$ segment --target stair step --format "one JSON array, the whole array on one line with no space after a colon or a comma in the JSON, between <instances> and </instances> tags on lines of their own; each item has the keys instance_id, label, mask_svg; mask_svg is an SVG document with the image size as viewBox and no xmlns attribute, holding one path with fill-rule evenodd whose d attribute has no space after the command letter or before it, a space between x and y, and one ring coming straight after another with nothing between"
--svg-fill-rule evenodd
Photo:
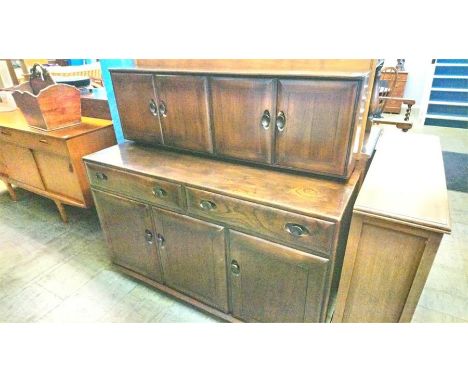
<instances>
[{"instance_id":1,"label":"stair step","mask_svg":"<svg viewBox=\"0 0 468 382\"><path fill-rule=\"evenodd\" d=\"M438 126L442 127L459 128L468 129L468 121L458 120L437 118L433 118L428 116L425 120L424 123L426 125Z\"/></svg>"},{"instance_id":2,"label":"stair step","mask_svg":"<svg viewBox=\"0 0 468 382\"><path fill-rule=\"evenodd\" d=\"M458 89L467 89L468 87L468 78L464 78L460 79L458 78L454 78L450 76L445 76L443 77L435 77L433 80L432 86L435 87L445 88Z\"/></svg>"},{"instance_id":3,"label":"stair step","mask_svg":"<svg viewBox=\"0 0 468 382\"><path fill-rule=\"evenodd\" d=\"M434 75L434 78L438 78L455 79L468 79L468 75Z\"/></svg>"},{"instance_id":4,"label":"stair step","mask_svg":"<svg viewBox=\"0 0 468 382\"><path fill-rule=\"evenodd\" d=\"M430 99L429 104L437 105L441 105L454 106L468 107L468 102L462 102L444 101L436 101L431 100ZM468 109L467 112L468 114Z\"/></svg>"},{"instance_id":5,"label":"stair step","mask_svg":"<svg viewBox=\"0 0 468 382\"><path fill-rule=\"evenodd\" d=\"M446 88L438 87L434 87L430 90L432 91L449 92L468 92L468 88Z\"/></svg>"},{"instance_id":6,"label":"stair step","mask_svg":"<svg viewBox=\"0 0 468 382\"><path fill-rule=\"evenodd\" d=\"M468 64L468 59L438 59L437 58L436 63L464 63Z\"/></svg>"},{"instance_id":7,"label":"stair step","mask_svg":"<svg viewBox=\"0 0 468 382\"><path fill-rule=\"evenodd\" d=\"M464 67L468 66L468 63L441 63L437 62L436 65L438 67L447 67L464 66Z\"/></svg>"},{"instance_id":8,"label":"stair step","mask_svg":"<svg viewBox=\"0 0 468 382\"><path fill-rule=\"evenodd\" d=\"M452 120L463 121L467 121L468 123L468 117L458 116L452 116L444 115L432 114L428 113L426 116L426 118L437 119Z\"/></svg>"},{"instance_id":9,"label":"stair step","mask_svg":"<svg viewBox=\"0 0 468 382\"><path fill-rule=\"evenodd\" d=\"M456 105L445 103L429 103L427 111L427 114L434 114L451 116L468 117L468 107L466 107L466 104L460 105Z\"/></svg>"}]
</instances>

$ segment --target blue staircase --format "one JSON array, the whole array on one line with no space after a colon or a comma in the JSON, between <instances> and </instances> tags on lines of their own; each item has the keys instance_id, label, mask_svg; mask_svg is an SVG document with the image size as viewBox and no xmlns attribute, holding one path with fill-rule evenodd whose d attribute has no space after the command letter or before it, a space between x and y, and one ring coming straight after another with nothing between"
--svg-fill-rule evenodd
<instances>
[{"instance_id":1,"label":"blue staircase","mask_svg":"<svg viewBox=\"0 0 468 382\"><path fill-rule=\"evenodd\" d=\"M468 59L437 59L435 63L436 66L425 121L425 125L429 125L458 128L468 128Z\"/></svg>"}]
</instances>

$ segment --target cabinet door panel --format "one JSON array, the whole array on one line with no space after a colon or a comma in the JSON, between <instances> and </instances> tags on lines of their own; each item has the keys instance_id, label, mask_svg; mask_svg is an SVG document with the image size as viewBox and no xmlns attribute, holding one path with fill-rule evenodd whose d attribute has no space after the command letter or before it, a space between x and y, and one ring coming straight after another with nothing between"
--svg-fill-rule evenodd
<instances>
[{"instance_id":1,"label":"cabinet door panel","mask_svg":"<svg viewBox=\"0 0 468 382\"><path fill-rule=\"evenodd\" d=\"M270 322L320 322L328 264L328 260L261 239L234 231L230 231L230 252L229 256L230 266L231 299L233 315L245 321Z\"/></svg>"},{"instance_id":2,"label":"cabinet door panel","mask_svg":"<svg viewBox=\"0 0 468 382\"><path fill-rule=\"evenodd\" d=\"M100 221L110 247L114 262L124 267L146 276L158 282L162 282L162 277L159 259L155 242L155 235L152 223L150 207L145 204L119 197L99 191L93 190L93 194Z\"/></svg>"},{"instance_id":3,"label":"cabinet door panel","mask_svg":"<svg viewBox=\"0 0 468 382\"><path fill-rule=\"evenodd\" d=\"M124 135L127 139L150 143L162 144L163 142L159 120L156 109L150 110L150 101L156 105L156 98L153 85L153 74L127 73L112 73L112 81L121 123Z\"/></svg>"},{"instance_id":4,"label":"cabinet door panel","mask_svg":"<svg viewBox=\"0 0 468 382\"><path fill-rule=\"evenodd\" d=\"M358 95L358 82L352 81L290 80L278 80L278 103L277 110L284 112L286 120L283 131L276 131L276 163L281 166L341 176L346 175L346 165L351 143L351 133L355 106Z\"/></svg>"},{"instance_id":5,"label":"cabinet door panel","mask_svg":"<svg viewBox=\"0 0 468 382\"><path fill-rule=\"evenodd\" d=\"M44 190L44 186L33 155L31 150L25 148L0 141L0 148L6 169L9 177L20 182L33 187Z\"/></svg>"},{"instance_id":6,"label":"cabinet door panel","mask_svg":"<svg viewBox=\"0 0 468 382\"><path fill-rule=\"evenodd\" d=\"M271 163L272 147L274 128L275 99L274 94L275 80L271 79L214 78L210 78L211 84L213 121L216 153L223 156L266 163ZM262 117L266 109L270 114L270 122L267 128L262 127Z\"/></svg>"},{"instance_id":7,"label":"cabinet door panel","mask_svg":"<svg viewBox=\"0 0 468 382\"><path fill-rule=\"evenodd\" d=\"M180 75L156 75L155 80L155 84L160 114L160 120L164 138L164 144L172 146L204 152L212 152L212 143L208 102L207 77Z\"/></svg>"},{"instance_id":8,"label":"cabinet door panel","mask_svg":"<svg viewBox=\"0 0 468 382\"><path fill-rule=\"evenodd\" d=\"M76 200L80 202L84 202L83 194L79 183L69 158L46 152L38 151L34 151L34 155L46 190L52 192L63 195Z\"/></svg>"},{"instance_id":9,"label":"cabinet door panel","mask_svg":"<svg viewBox=\"0 0 468 382\"><path fill-rule=\"evenodd\" d=\"M219 226L178 214L153 208L153 213L157 232L163 236L164 241L160 246L160 250L164 276L167 285L212 306L227 312L227 287L224 228Z\"/></svg>"}]
</instances>

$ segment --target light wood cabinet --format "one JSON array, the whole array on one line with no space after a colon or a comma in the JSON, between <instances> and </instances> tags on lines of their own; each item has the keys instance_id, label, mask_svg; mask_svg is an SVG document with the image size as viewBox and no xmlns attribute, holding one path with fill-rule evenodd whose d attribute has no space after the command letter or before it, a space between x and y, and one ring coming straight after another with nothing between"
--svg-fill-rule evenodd
<instances>
[{"instance_id":1,"label":"light wood cabinet","mask_svg":"<svg viewBox=\"0 0 468 382\"><path fill-rule=\"evenodd\" d=\"M100 191L94 190L93 194L100 221L105 233L111 252L113 261L119 265L146 276L153 280L162 282L162 275L160 262L155 243L157 238L153 226L151 214L151 207L145 204L116 196Z\"/></svg>"},{"instance_id":2,"label":"light wood cabinet","mask_svg":"<svg viewBox=\"0 0 468 382\"><path fill-rule=\"evenodd\" d=\"M44 131L29 127L22 113L17 110L10 112L0 113L0 154L3 165L0 165L0 178L6 185L12 199L16 200L16 194L12 185L20 187L53 200L58 208L62 220L66 223L67 217L64 204L85 208L92 206L92 198L90 188L83 161L82 156L110 146L116 143L112 122L107 120L83 117L81 123L71 127L50 131Z\"/></svg>"},{"instance_id":3,"label":"light wood cabinet","mask_svg":"<svg viewBox=\"0 0 468 382\"><path fill-rule=\"evenodd\" d=\"M346 171L347 160L348 156L343 154L350 150L349 143L352 138L354 110L359 89L356 81L300 80L280 79L278 83L278 101L277 110L283 121L280 125L277 120L276 150L275 161L279 166L337 175L343 175Z\"/></svg>"},{"instance_id":4,"label":"light wood cabinet","mask_svg":"<svg viewBox=\"0 0 468 382\"><path fill-rule=\"evenodd\" d=\"M274 117L276 96L275 91L275 83L274 79L236 78L213 77L210 81L211 90L216 153L222 156L266 163L271 163L272 157L272 148L274 133Z\"/></svg>"},{"instance_id":5,"label":"light wood cabinet","mask_svg":"<svg viewBox=\"0 0 468 382\"><path fill-rule=\"evenodd\" d=\"M201 76L163 75L156 75L154 80L157 97L158 112L163 134L165 145L196 151L212 153L213 149L208 101L207 77Z\"/></svg>"},{"instance_id":6,"label":"light wood cabinet","mask_svg":"<svg viewBox=\"0 0 468 382\"><path fill-rule=\"evenodd\" d=\"M328 267L328 260L323 258L254 237L237 232L231 230L230 235L229 268L232 302L232 311L234 316L243 320L251 322L320 322L321 316L322 302Z\"/></svg>"},{"instance_id":7,"label":"light wood cabinet","mask_svg":"<svg viewBox=\"0 0 468 382\"><path fill-rule=\"evenodd\" d=\"M169 286L209 305L228 312L227 295L225 241L224 227L182 215L154 208L153 210L164 275L165 283Z\"/></svg>"},{"instance_id":8,"label":"light wood cabinet","mask_svg":"<svg viewBox=\"0 0 468 382\"><path fill-rule=\"evenodd\" d=\"M115 72L112 76L112 81L122 129L126 138L143 142L150 143L163 144L163 139L158 114L157 100L154 87L152 74L135 73L130 75Z\"/></svg>"}]
</instances>

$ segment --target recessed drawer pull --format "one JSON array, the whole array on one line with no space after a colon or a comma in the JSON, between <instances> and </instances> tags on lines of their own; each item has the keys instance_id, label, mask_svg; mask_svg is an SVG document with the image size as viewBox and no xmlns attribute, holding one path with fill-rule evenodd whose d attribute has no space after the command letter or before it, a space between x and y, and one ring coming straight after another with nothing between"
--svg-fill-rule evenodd
<instances>
[{"instance_id":1,"label":"recessed drawer pull","mask_svg":"<svg viewBox=\"0 0 468 382\"><path fill-rule=\"evenodd\" d=\"M11 136L11 133L6 131L3 131L2 129L1 134L8 136Z\"/></svg>"},{"instance_id":2,"label":"recessed drawer pull","mask_svg":"<svg viewBox=\"0 0 468 382\"><path fill-rule=\"evenodd\" d=\"M310 232L309 231L306 227L299 224L290 223L286 223L285 226L286 231L292 235L297 237L309 235Z\"/></svg>"},{"instance_id":3,"label":"recessed drawer pull","mask_svg":"<svg viewBox=\"0 0 468 382\"><path fill-rule=\"evenodd\" d=\"M44 139L40 139L39 142L41 143L48 144L48 141Z\"/></svg>"},{"instance_id":4,"label":"recessed drawer pull","mask_svg":"<svg viewBox=\"0 0 468 382\"><path fill-rule=\"evenodd\" d=\"M159 115L164 118L167 117L167 107L164 101L160 101L159 108Z\"/></svg>"},{"instance_id":5,"label":"recessed drawer pull","mask_svg":"<svg viewBox=\"0 0 468 382\"><path fill-rule=\"evenodd\" d=\"M276 119L276 127L278 131L279 132L283 132L285 128L286 121L286 117L283 111L280 111L277 116Z\"/></svg>"},{"instance_id":6,"label":"recessed drawer pull","mask_svg":"<svg viewBox=\"0 0 468 382\"><path fill-rule=\"evenodd\" d=\"M212 210L216 208L216 204L214 202L207 200L201 200L200 204L199 204L202 209L207 210L207 211Z\"/></svg>"},{"instance_id":7,"label":"recessed drawer pull","mask_svg":"<svg viewBox=\"0 0 468 382\"><path fill-rule=\"evenodd\" d=\"M158 232L157 236L156 240L157 240L159 246L162 247L164 246L165 241L164 237L160 234Z\"/></svg>"},{"instance_id":8,"label":"recessed drawer pull","mask_svg":"<svg viewBox=\"0 0 468 382\"><path fill-rule=\"evenodd\" d=\"M162 188L158 187L154 188L153 187L152 194L159 198L163 198L163 197L167 196L167 192Z\"/></svg>"},{"instance_id":9,"label":"recessed drawer pull","mask_svg":"<svg viewBox=\"0 0 468 382\"><path fill-rule=\"evenodd\" d=\"M99 180L104 181L108 179L107 175L103 173L99 172L96 173L96 178Z\"/></svg>"},{"instance_id":10,"label":"recessed drawer pull","mask_svg":"<svg viewBox=\"0 0 468 382\"><path fill-rule=\"evenodd\" d=\"M145 231L145 238L148 243L152 243L153 235L151 231L147 229Z\"/></svg>"},{"instance_id":11,"label":"recessed drawer pull","mask_svg":"<svg viewBox=\"0 0 468 382\"><path fill-rule=\"evenodd\" d=\"M232 273L236 275L240 274L240 267L237 261L232 259L230 267Z\"/></svg>"},{"instance_id":12,"label":"recessed drawer pull","mask_svg":"<svg viewBox=\"0 0 468 382\"><path fill-rule=\"evenodd\" d=\"M151 113L155 116L158 116L158 113L157 106L154 100L152 98L149 103L149 109Z\"/></svg>"}]
</instances>

